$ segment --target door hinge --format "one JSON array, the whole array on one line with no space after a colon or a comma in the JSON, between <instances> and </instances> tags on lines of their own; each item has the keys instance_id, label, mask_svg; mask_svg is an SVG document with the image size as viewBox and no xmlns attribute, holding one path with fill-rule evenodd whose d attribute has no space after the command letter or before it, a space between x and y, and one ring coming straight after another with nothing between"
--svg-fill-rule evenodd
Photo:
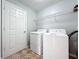
<instances>
[{"instance_id":1,"label":"door hinge","mask_svg":"<svg viewBox=\"0 0 79 59\"><path fill-rule=\"evenodd\" d=\"M5 6L4 5L3 10L5 10Z\"/></svg>"},{"instance_id":2,"label":"door hinge","mask_svg":"<svg viewBox=\"0 0 79 59\"><path fill-rule=\"evenodd\" d=\"M5 27L3 29L5 32Z\"/></svg>"},{"instance_id":3,"label":"door hinge","mask_svg":"<svg viewBox=\"0 0 79 59\"><path fill-rule=\"evenodd\" d=\"M5 53L5 49L4 47L4 51Z\"/></svg>"}]
</instances>

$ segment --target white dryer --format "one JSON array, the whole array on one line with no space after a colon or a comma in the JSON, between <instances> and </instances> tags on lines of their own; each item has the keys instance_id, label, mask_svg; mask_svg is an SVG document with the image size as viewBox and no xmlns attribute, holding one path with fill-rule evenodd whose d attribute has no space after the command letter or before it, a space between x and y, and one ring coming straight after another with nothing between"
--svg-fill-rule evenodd
<instances>
[{"instance_id":1,"label":"white dryer","mask_svg":"<svg viewBox=\"0 0 79 59\"><path fill-rule=\"evenodd\" d=\"M68 42L68 36L66 34L58 33L54 34L56 33L44 33L43 38L43 59L68 59L69 57L69 52L68 49L69 51Z\"/></svg>"}]
</instances>

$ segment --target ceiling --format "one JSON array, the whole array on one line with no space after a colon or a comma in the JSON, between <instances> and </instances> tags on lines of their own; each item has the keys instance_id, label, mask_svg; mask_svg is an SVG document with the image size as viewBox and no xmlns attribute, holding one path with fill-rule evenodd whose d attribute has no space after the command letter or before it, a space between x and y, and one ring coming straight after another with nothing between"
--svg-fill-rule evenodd
<instances>
[{"instance_id":1,"label":"ceiling","mask_svg":"<svg viewBox=\"0 0 79 59\"><path fill-rule=\"evenodd\" d=\"M42 10L43 9L51 5L53 5L61 1L62 0L15 0L18 1L24 4L25 5L29 6L30 7L36 11Z\"/></svg>"}]
</instances>

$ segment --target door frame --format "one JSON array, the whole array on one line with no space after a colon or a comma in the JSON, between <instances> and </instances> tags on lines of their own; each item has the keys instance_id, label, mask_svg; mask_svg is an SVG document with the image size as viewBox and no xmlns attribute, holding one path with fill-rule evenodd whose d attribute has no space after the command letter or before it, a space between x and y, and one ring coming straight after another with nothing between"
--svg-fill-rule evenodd
<instances>
[{"instance_id":1,"label":"door frame","mask_svg":"<svg viewBox=\"0 0 79 59\"><path fill-rule=\"evenodd\" d=\"M4 59L4 49L5 51L4 46L4 14L5 4L5 0L1 0L1 55L2 59Z\"/></svg>"}]
</instances>

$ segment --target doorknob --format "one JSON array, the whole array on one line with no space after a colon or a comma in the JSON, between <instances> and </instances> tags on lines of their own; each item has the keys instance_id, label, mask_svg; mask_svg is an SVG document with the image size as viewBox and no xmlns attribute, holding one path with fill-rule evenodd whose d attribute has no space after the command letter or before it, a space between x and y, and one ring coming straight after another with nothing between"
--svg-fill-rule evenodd
<instances>
[{"instance_id":1,"label":"doorknob","mask_svg":"<svg viewBox=\"0 0 79 59\"><path fill-rule=\"evenodd\" d=\"M26 31L23 32L26 33Z\"/></svg>"}]
</instances>

